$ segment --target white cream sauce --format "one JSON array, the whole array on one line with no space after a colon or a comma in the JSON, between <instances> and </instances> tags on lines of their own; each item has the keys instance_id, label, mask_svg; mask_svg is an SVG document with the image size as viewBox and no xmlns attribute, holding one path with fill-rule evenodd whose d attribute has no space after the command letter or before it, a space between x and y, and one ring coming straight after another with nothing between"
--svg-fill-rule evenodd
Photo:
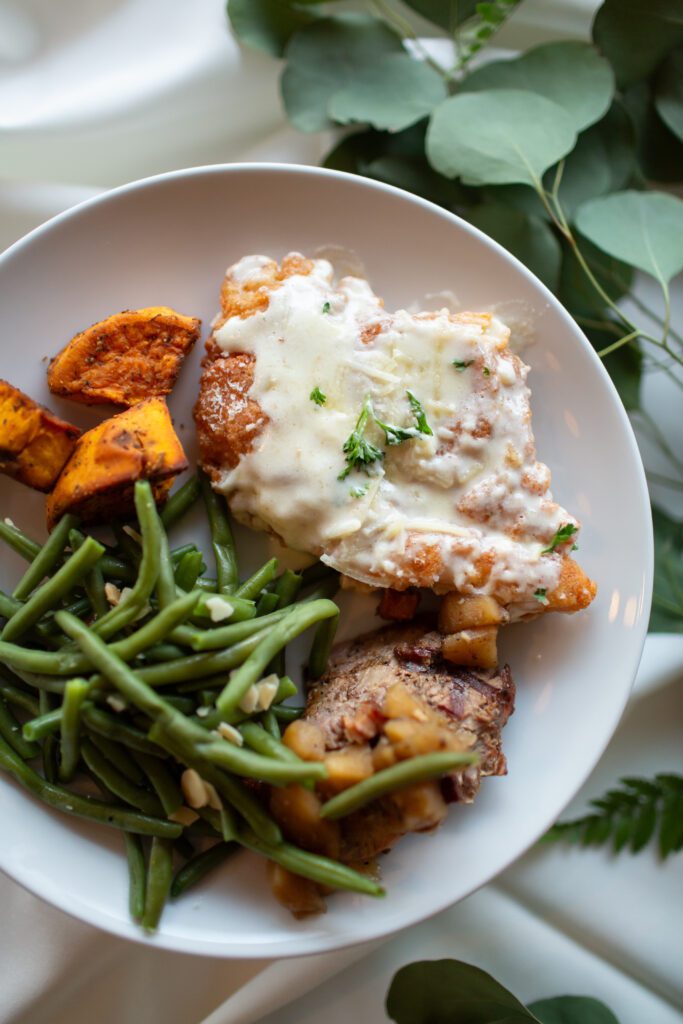
<instances>
[{"instance_id":1,"label":"white cream sauce","mask_svg":"<svg viewBox=\"0 0 683 1024\"><path fill-rule=\"evenodd\" d=\"M236 516L251 525L272 530L290 547L315 554L348 576L380 586L432 585L436 590L495 594L504 604L534 608L534 591L554 589L559 579L561 555L542 554L561 525L577 521L551 499L548 468L536 461L526 380L528 369L508 347L509 329L491 314L387 313L365 279L346 277L334 285L332 264L319 258L310 273L291 276L270 291L268 307L245 317L230 317L214 336L223 351L255 354L255 377L250 393L269 419L237 466L225 472L219 484ZM399 427L416 426L406 393L408 388L421 403L432 431L388 448L383 433L370 417L363 436L385 452L382 460L339 479L346 466L343 448L368 397L378 418ZM268 258L250 255L229 271L236 283L258 282ZM484 582L475 568L483 555L493 564ZM320 407L309 396L316 387L327 397Z\"/></svg>"}]
</instances>

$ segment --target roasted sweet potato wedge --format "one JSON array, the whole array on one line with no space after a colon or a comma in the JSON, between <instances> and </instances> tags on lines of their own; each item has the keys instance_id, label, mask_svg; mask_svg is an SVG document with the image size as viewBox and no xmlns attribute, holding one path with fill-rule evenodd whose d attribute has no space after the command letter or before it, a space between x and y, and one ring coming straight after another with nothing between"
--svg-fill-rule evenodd
<instances>
[{"instance_id":1,"label":"roasted sweet potato wedge","mask_svg":"<svg viewBox=\"0 0 683 1024\"><path fill-rule=\"evenodd\" d=\"M86 404L110 403L131 406L151 397L159 397L169 394L175 385L182 363L199 336L202 321L181 314L167 307L151 307L116 313L75 336L51 362L48 371L48 384L52 392Z\"/></svg>"},{"instance_id":2,"label":"roasted sweet potato wedge","mask_svg":"<svg viewBox=\"0 0 683 1024\"><path fill-rule=\"evenodd\" d=\"M49 492L73 450L80 433L79 429L60 419L47 409L4 380L0 380L0 471L37 490Z\"/></svg>"},{"instance_id":3,"label":"roasted sweet potato wedge","mask_svg":"<svg viewBox=\"0 0 683 1024\"><path fill-rule=\"evenodd\" d=\"M47 520L49 529L67 512L77 514L85 524L127 517L133 510L134 483L141 478L151 480L157 502L163 501L167 495L175 475L188 467L188 463L180 442L174 430L165 400L153 397L105 421L82 435L47 501Z\"/></svg>"}]
</instances>

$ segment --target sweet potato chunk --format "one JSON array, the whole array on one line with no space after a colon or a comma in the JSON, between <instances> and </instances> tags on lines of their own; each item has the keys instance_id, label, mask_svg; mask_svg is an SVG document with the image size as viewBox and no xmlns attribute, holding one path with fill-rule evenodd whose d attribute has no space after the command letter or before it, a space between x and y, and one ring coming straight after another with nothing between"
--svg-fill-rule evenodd
<instances>
[{"instance_id":1,"label":"sweet potato chunk","mask_svg":"<svg viewBox=\"0 0 683 1024\"><path fill-rule=\"evenodd\" d=\"M160 306L122 312L111 316L75 336L52 361L48 370L48 384L52 392L86 404L109 403L132 406L148 398L165 396L172 391L185 356L190 352L200 333L201 321L178 313L167 307Z\"/></svg>"},{"instance_id":2,"label":"sweet potato chunk","mask_svg":"<svg viewBox=\"0 0 683 1024\"><path fill-rule=\"evenodd\" d=\"M156 500L160 502L166 497L176 474L187 468L188 463L178 437L175 433L165 401L159 398L151 398L109 419L82 435L47 501L47 519L50 530L66 511L77 514L84 523L104 522L127 517L132 513L134 484L137 480L148 479L152 483Z\"/></svg>"},{"instance_id":3,"label":"sweet potato chunk","mask_svg":"<svg viewBox=\"0 0 683 1024\"><path fill-rule=\"evenodd\" d=\"M80 430L57 417L51 412L5 381L0 379L0 471L35 489L42 491L50 490L73 450Z\"/></svg>"}]
</instances>

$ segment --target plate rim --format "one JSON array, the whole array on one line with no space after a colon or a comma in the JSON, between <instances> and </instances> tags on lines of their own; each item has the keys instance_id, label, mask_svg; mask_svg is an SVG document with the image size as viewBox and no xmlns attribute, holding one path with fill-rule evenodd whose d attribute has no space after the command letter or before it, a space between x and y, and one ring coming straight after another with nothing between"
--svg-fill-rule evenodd
<instances>
[{"instance_id":1,"label":"plate rim","mask_svg":"<svg viewBox=\"0 0 683 1024\"><path fill-rule=\"evenodd\" d=\"M86 924L145 946L198 956L210 956L227 959L290 958L337 950L368 943L427 920L470 895L496 878L536 843L581 788L601 758L615 731L627 705L639 666L646 637L652 598L654 570L654 545L651 510L644 467L630 420L614 385L602 362L579 326L549 288L518 259L485 233L457 215L421 197L389 184L344 171L304 164L246 161L203 165L176 169L140 178L106 190L60 212L18 239L0 254L0 275L6 262L65 221L83 215L90 207L105 205L130 192L142 191L172 180L237 174L290 175L346 181L357 187L391 195L431 212L470 235L513 266L535 287L560 317L578 345L588 353L594 371L598 372L609 393L633 462L638 487L632 503L647 529L643 538L643 560L637 616L632 628L636 631L635 656L628 684L623 686L620 700L616 702L606 734L568 790L556 812L539 828L516 844L500 867L475 883L455 900L448 896L437 900L418 916L411 914L391 925L367 929L362 939L337 934L289 936L281 942L268 941L248 946L235 940L219 942L199 938L189 941L162 931L147 936L132 920L112 918L100 910L91 910L88 918L68 904L68 895L50 884L41 885L32 873L9 868L5 863L0 863L0 870L34 896Z\"/></svg>"}]
</instances>

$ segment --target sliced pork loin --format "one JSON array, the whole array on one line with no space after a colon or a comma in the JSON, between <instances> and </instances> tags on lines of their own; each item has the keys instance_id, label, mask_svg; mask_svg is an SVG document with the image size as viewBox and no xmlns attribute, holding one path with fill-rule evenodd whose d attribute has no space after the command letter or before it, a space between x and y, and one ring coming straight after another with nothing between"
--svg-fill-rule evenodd
<instances>
[{"instance_id":1,"label":"sliced pork loin","mask_svg":"<svg viewBox=\"0 0 683 1024\"><path fill-rule=\"evenodd\" d=\"M446 802L473 802L482 776L506 774L506 764L501 745L501 731L513 709L515 689L509 666L495 672L475 672L449 664L441 656L442 637L424 618L409 625L395 624L335 646L325 675L309 689L305 719L323 731L326 753L371 747L375 771L407 756L448 748L477 753L479 762L436 783L420 784L381 800L347 817L342 824L341 850L345 860L366 860L387 849L404 833L434 829L446 814Z\"/></svg>"}]
</instances>

